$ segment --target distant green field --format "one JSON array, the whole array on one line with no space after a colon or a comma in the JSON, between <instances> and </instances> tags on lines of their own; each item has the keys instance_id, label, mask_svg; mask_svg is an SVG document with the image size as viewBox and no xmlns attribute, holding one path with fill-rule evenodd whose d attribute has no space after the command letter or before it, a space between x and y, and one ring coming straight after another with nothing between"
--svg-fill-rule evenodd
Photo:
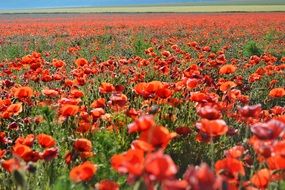
<instances>
[{"instance_id":1,"label":"distant green field","mask_svg":"<svg viewBox=\"0 0 285 190\"><path fill-rule=\"evenodd\" d=\"M126 13L128 12L133 13L138 12L136 13L153 12L182 12L180 13L187 12L197 13L210 12L208 13L215 12L271 12L278 11L280 12L285 11L285 5L206 5L192 6L188 5L180 6L182 5L170 6L164 6L137 6L115 7L93 7L71 8L61 8L39 9L34 9L12 10L0 10L0 13L121 13Z\"/></svg>"}]
</instances>

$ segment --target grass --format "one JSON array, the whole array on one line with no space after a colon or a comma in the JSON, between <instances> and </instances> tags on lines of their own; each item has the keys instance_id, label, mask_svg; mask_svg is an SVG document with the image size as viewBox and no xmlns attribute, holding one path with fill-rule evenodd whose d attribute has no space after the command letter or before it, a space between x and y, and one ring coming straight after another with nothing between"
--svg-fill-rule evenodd
<instances>
[{"instance_id":1,"label":"grass","mask_svg":"<svg viewBox=\"0 0 285 190\"><path fill-rule=\"evenodd\" d=\"M285 5L201 5L197 6L185 5L186 6L176 5L170 6L164 5L156 6L136 6L114 7L89 7L67 8L52 8L30 9L6 10L0 10L0 13L4 14L15 13L129 13L127 12L133 13L162 12L179 12L184 13L182 12L202 13L207 12L205 13L218 12L281 12L285 11Z\"/></svg>"}]
</instances>

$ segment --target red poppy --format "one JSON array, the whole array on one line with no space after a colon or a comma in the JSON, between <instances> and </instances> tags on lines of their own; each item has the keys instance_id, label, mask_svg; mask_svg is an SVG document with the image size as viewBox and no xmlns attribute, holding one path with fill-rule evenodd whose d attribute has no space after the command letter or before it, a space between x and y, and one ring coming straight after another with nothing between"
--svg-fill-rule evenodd
<instances>
[{"instance_id":1,"label":"red poppy","mask_svg":"<svg viewBox=\"0 0 285 190\"><path fill-rule=\"evenodd\" d=\"M239 174L243 176L245 175L245 171L242 162L236 159L232 158L226 158L222 160L218 160L215 165L215 169L217 173L221 174L227 176L225 177L233 178L237 179L237 178Z\"/></svg>"},{"instance_id":2,"label":"red poppy","mask_svg":"<svg viewBox=\"0 0 285 190\"><path fill-rule=\"evenodd\" d=\"M115 91L115 86L114 88L113 84L104 82L102 83L101 84L99 88L99 92L105 94L106 93L110 93L114 91Z\"/></svg>"},{"instance_id":3,"label":"red poppy","mask_svg":"<svg viewBox=\"0 0 285 190\"><path fill-rule=\"evenodd\" d=\"M223 92L225 92L232 88L236 87L238 85L236 83L231 81L227 81L227 82L222 83L220 87L220 90Z\"/></svg>"},{"instance_id":4,"label":"red poppy","mask_svg":"<svg viewBox=\"0 0 285 190\"><path fill-rule=\"evenodd\" d=\"M187 181L192 190L200 190L205 189L210 190L219 189L218 186L219 185L213 171L212 172L210 168L207 164L203 163L199 166L195 167L193 166L189 166L184 174L183 179Z\"/></svg>"},{"instance_id":5,"label":"red poppy","mask_svg":"<svg viewBox=\"0 0 285 190\"><path fill-rule=\"evenodd\" d=\"M269 93L269 96L273 98L279 98L285 96L285 89L283 88L276 88L272 89Z\"/></svg>"},{"instance_id":6,"label":"red poppy","mask_svg":"<svg viewBox=\"0 0 285 190\"><path fill-rule=\"evenodd\" d=\"M141 150L135 149L131 149L126 152L121 154L116 154L112 156L111 161L112 167L121 173L127 173L138 176L141 175L142 172L144 168L144 152Z\"/></svg>"},{"instance_id":7,"label":"red poppy","mask_svg":"<svg viewBox=\"0 0 285 190\"><path fill-rule=\"evenodd\" d=\"M75 64L79 67L81 67L88 64L88 61L84 58L79 58L75 60Z\"/></svg>"},{"instance_id":8,"label":"red poppy","mask_svg":"<svg viewBox=\"0 0 285 190\"><path fill-rule=\"evenodd\" d=\"M200 92L191 92L191 95L190 100L196 102L207 102L209 98L209 97L206 93Z\"/></svg>"},{"instance_id":9,"label":"red poppy","mask_svg":"<svg viewBox=\"0 0 285 190\"><path fill-rule=\"evenodd\" d=\"M23 86L25 87L20 87L15 89L14 94L15 97L19 99L25 98L29 98L33 96L33 89L27 86Z\"/></svg>"},{"instance_id":10,"label":"red poppy","mask_svg":"<svg viewBox=\"0 0 285 190\"><path fill-rule=\"evenodd\" d=\"M58 156L58 148L54 148L56 147L52 148L48 148L43 151L44 152L40 154L41 158L45 160L45 161L49 161L53 159Z\"/></svg>"},{"instance_id":11,"label":"red poppy","mask_svg":"<svg viewBox=\"0 0 285 190\"><path fill-rule=\"evenodd\" d=\"M54 146L55 146L56 142L52 136L44 134L39 134L38 136L37 134L37 139L39 144L44 148L50 148Z\"/></svg>"},{"instance_id":12,"label":"red poppy","mask_svg":"<svg viewBox=\"0 0 285 190\"><path fill-rule=\"evenodd\" d=\"M144 141L158 148L166 148L169 143L173 137L174 138L176 135L176 133L170 133L168 129L162 126L156 126L149 128L149 129L142 132L141 133L139 139L140 140Z\"/></svg>"},{"instance_id":13,"label":"red poppy","mask_svg":"<svg viewBox=\"0 0 285 190\"><path fill-rule=\"evenodd\" d=\"M143 131L148 129L154 126L155 126L155 122L153 116L151 115L146 115L142 116L137 119L132 123L128 125L128 132L130 133Z\"/></svg>"},{"instance_id":14,"label":"red poppy","mask_svg":"<svg viewBox=\"0 0 285 190\"><path fill-rule=\"evenodd\" d=\"M257 105L250 106L248 105L238 109L239 113L242 117L251 117L256 118L260 117L260 116L262 109L261 104L257 104Z\"/></svg>"},{"instance_id":15,"label":"red poppy","mask_svg":"<svg viewBox=\"0 0 285 190\"><path fill-rule=\"evenodd\" d=\"M275 139L280 136L283 131L284 131L285 127L285 123L279 121L275 119L272 119L266 123L257 123L251 126L251 132L255 135L260 139L265 140L270 140Z\"/></svg>"},{"instance_id":16,"label":"red poppy","mask_svg":"<svg viewBox=\"0 0 285 190\"><path fill-rule=\"evenodd\" d=\"M155 153L151 153L146 156L145 163L145 168L146 172L150 175L150 179L155 180L163 180L173 178L177 172L177 168L175 164L169 155L165 155L161 152L163 151L159 151Z\"/></svg>"},{"instance_id":17,"label":"red poppy","mask_svg":"<svg viewBox=\"0 0 285 190\"><path fill-rule=\"evenodd\" d=\"M55 90L51 89L46 89L42 90L42 93L46 96L50 97L54 97L58 96L59 92Z\"/></svg>"},{"instance_id":18,"label":"red poppy","mask_svg":"<svg viewBox=\"0 0 285 190\"><path fill-rule=\"evenodd\" d=\"M161 88L156 91L156 95L160 98L164 99L168 98L172 96L172 90L171 90L165 86L166 87Z\"/></svg>"},{"instance_id":19,"label":"red poppy","mask_svg":"<svg viewBox=\"0 0 285 190\"><path fill-rule=\"evenodd\" d=\"M66 105L62 105L60 109L60 114L65 117L71 116L75 116L78 112L79 110L79 106L75 105L74 105L64 104Z\"/></svg>"},{"instance_id":20,"label":"red poppy","mask_svg":"<svg viewBox=\"0 0 285 190\"><path fill-rule=\"evenodd\" d=\"M198 108L197 112L199 116L206 119L211 120L219 119L221 116L221 112L219 110L212 106L203 106L205 107Z\"/></svg>"},{"instance_id":21,"label":"red poppy","mask_svg":"<svg viewBox=\"0 0 285 190\"><path fill-rule=\"evenodd\" d=\"M19 157L26 161L31 161L32 157L34 156L33 153L34 153L32 149L28 146L20 144L17 144L13 146L13 154L14 154Z\"/></svg>"},{"instance_id":22,"label":"red poppy","mask_svg":"<svg viewBox=\"0 0 285 190\"><path fill-rule=\"evenodd\" d=\"M73 89L73 91L72 89L70 93L73 98L80 98L84 96L84 93L82 91L75 89Z\"/></svg>"},{"instance_id":23,"label":"red poppy","mask_svg":"<svg viewBox=\"0 0 285 190\"><path fill-rule=\"evenodd\" d=\"M73 168L70 172L69 176L72 181L76 183L81 182L85 182L91 180L94 175L95 174L97 170L97 166L92 163L88 161Z\"/></svg>"},{"instance_id":24,"label":"red poppy","mask_svg":"<svg viewBox=\"0 0 285 190\"><path fill-rule=\"evenodd\" d=\"M18 137L15 142L15 144L22 144L27 146L32 147L32 146L34 142L35 138L33 134L31 134L27 135L24 139L24 137Z\"/></svg>"},{"instance_id":25,"label":"red poppy","mask_svg":"<svg viewBox=\"0 0 285 190\"><path fill-rule=\"evenodd\" d=\"M94 108L96 109L92 109L90 112L93 117L93 119L97 120L98 119L103 115L105 114L105 110L101 108Z\"/></svg>"},{"instance_id":26,"label":"red poppy","mask_svg":"<svg viewBox=\"0 0 285 190\"><path fill-rule=\"evenodd\" d=\"M15 170L18 170L20 167L20 163L17 159L13 158L12 159L6 160L3 161L1 165L2 165L3 168L7 171L11 173Z\"/></svg>"},{"instance_id":27,"label":"red poppy","mask_svg":"<svg viewBox=\"0 0 285 190\"><path fill-rule=\"evenodd\" d=\"M98 183L97 183L95 187L97 188L95 189L102 190L119 190L119 186L116 182L109 180L102 180Z\"/></svg>"},{"instance_id":28,"label":"red poppy","mask_svg":"<svg viewBox=\"0 0 285 190\"><path fill-rule=\"evenodd\" d=\"M143 83L139 83L136 85L135 85L133 89L134 89L135 93L140 95L144 97L148 97L150 94L147 90L147 86L148 84L144 82Z\"/></svg>"},{"instance_id":29,"label":"red poppy","mask_svg":"<svg viewBox=\"0 0 285 190\"><path fill-rule=\"evenodd\" d=\"M285 157L280 155L277 155L269 157L266 161L268 166L270 170L281 170L285 169Z\"/></svg>"},{"instance_id":30,"label":"red poppy","mask_svg":"<svg viewBox=\"0 0 285 190\"><path fill-rule=\"evenodd\" d=\"M76 150L80 152L91 152L92 150L92 144L90 140L83 138L79 138L81 139L77 139L74 144L75 151Z\"/></svg>"},{"instance_id":31,"label":"red poppy","mask_svg":"<svg viewBox=\"0 0 285 190\"><path fill-rule=\"evenodd\" d=\"M6 118L5 116L5 112L9 118L11 116L13 115L17 115L22 112L22 103L17 103L9 105L3 114L3 117Z\"/></svg>"},{"instance_id":32,"label":"red poppy","mask_svg":"<svg viewBox=\"0 0 285 190\"><path fill-rule=\"evenodd\" d=\"M224 65L220 68L219 73L220 74L230 74L235 72L237 68L237 67L231 64L226 64L228 65Z\"/></svg>"},{"instance_id":33,"label":"red poppy","mask_svg":"<svg viewBox=\"0 0 285 190\"><path fill-rule=\"evenodd\" d=\"M165 190L186 190L188 187L189 186L186 180L164 180L162 184L162 189Z\"/></svg>"},{"instance_id":34,"label":"red poppy","mask_svg":"<svg viewBox=\"0 0 285 190\"><path fill-rule=\"evenodd\" d=\"M53 66L57 68L59 68L65 66L65 62L61 60L55 59L53 59L52 62Z\"/></svg>"},{"instance_id":35,"label":"red poppy","mask_svg":"<svg viewBox=\"0 0 285 190\"><path fill-rule=\"evenodd\" d=\"M143 150L145 152L150 152L154 150L154 147L150 144L149 143L142 140L136 140L132 141L131 147L135 149Z\"/></svg>"},{"instance_id":36,"label":"red poppy","mask_svg":"<svg viewBox=\"0 0 285 190\"><path fill-rule=\"evenodd\" d=\"M226 157L238 159L243 155L244 151L244 147L242 146L235 146L226 151L225 156L226 154Z\"/></svg>"},{"instance_id":37,"label":"red poppy","mask_svg":"<svg viewBox=\"0 0 285 190\"><path fill-rule=\"evenodd\" d=\"M196 123L196 128L198 128L201 132L206 134L210 136L210 137L214 137L219 136L226 134L228 130L228 126L226 124L224 120L215 120L201 119L200 122Z\"/></svg>"},{"instance_id":38,"label":"red poppy","mask_svg":"<svg viewBox=\"0 0 285 190\"><path fill-rule=\"evenodd\" d=\"M112 108L116 110L120 110L118 109L125 107L128 101L128 100L127 96L121 93L115 93L117 94L112 94L110 98L110 102L109 102Z\"/></svg>"},{"instance_id":39,"label":"red poppy","mask_svg":"<svg viewBox=\"0 0 285 190\"><path fill-rule=\"evenodd\" d=\"M104 108L106 104L106 99L104 98L100 98L92 102L93 103L89 106L92 108Z\"/></svg>"},{"instance_id":40,"label":"red poppy","mask_svg":"<svg viewBox=\"0 0 285 190\"><path fill-rule=\"evenodd\" d=\"M251 177L251 179L250 180L252 184L256 187L260 189L266 189L269 183L270 183L271 177L271 171L267 169L262 169L258 171Z\"/></svg>"},{"instance_id":41,"label":"red poppy","mask_svg":"<svg viewBox=\"0 0 285 190\"><path fill-rule=\"evenodd\" d=\"M4 157L6 153L6 150L4 150L0 149L0 159Z\"/></svg>"}]
</instances>

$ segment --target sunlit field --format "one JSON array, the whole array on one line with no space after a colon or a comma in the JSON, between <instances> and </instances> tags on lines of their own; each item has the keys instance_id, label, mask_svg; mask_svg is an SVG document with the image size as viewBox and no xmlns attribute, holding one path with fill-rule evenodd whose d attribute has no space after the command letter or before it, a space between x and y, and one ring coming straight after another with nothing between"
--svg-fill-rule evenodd
<instances>
[{"instance_id":1,"label":"sunlit field","mask_svg":"<svg viewBox=\"0 0 285 190\"><path fill-rule=\"evenodd\" d=\"M81 12L105 12L103 8L97 9L80 9L81 14L67 14L78 9L57 9L65 14L0 14L0 171L0 189L67 190L71 189L78 190L93 189L102 190L234 190L285 189L284 175L285 165L285 13L163 13L85 14ZM227 7L233 11L283 11L285 6L260 6L259 8L247 6L245 10L242 6ZM203 10L192 7L179 8L178 12L190 11L199 12L223 12L223 6L211 7L204 6ZM131 7L122 9L116 8L108 12L133 12ZM159 12L170 12L177 9L173 6L159 8ZM136 7L135 12L140 12L144 7ZM33 12L42 12L39 8Z\"/></svg>"}]
</instances>

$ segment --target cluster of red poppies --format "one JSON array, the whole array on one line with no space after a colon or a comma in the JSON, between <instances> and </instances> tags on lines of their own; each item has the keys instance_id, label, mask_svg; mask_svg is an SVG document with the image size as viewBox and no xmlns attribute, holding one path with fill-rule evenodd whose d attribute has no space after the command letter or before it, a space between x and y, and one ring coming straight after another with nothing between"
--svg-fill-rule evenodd
<instances>
[{"instance_id":1,"label":"cluster of red poppies","mask_svg":"<svg viewBox=\"0 0 285 190\"><path fill-rule=\"evenodd\" d=\"M113 34L126 39L126 28L132 28L136 34L140 31L140 26L144 25L151 31L161 28L156 34L164 35L163 39L155 36L148 40L151 47L142 50L143 55L125 56L110 56L107 61L95 56L90 59L84 58L81 54L85 47L73 44L60 50L64 57L57 57L57 50L45 50L40 53L35 51L21 57L0 60L0 125L0 155L2 168L5 172L5 179L16 172L41 172L35 170L43 165L53 171L63 171L69 173L66 177L76 184L101 190L114 190L132 187L139 189L193 190L238 189L266 189L272 184L276 185L284 179L285 159L285 143L284 139L285 123L285 54L272 55L267 48L263 54L245 57L238 53L233 55L231 50L237 48L222 42L223 35L228 40L256 35L257 38L267 33L271 25L275 27L277 33L285 28L284 13L266 14L201 15L155 15L151 18L143 18L147 15L135 15L128 20L125 15L101 15L93 21L93 17L85 15L77 18L54 18L46 23L45 18L37 19L13 19L12 25L0 22L0 31L5 30L3 44L7 46L14 36L33 34L48 37L50 33L55 35L62 29L71 35L62 40L89 37L96 34L104 33L107 25L115 27ZM172 145L178 142L188 144L195 143L207 146L208 157L204 158L201 153L200 163L192 163L175 157L171 153L183 151ZM103 147L109 133L114 134L109 152L119 144L119 148L108 157L98 150ZM175 33L179 27L190 29L189 36L179 38L181 33ZM209 34L213 27L226 29L220 34ZM231 33L232 28L242 28L249 25L248 30ZM212 35L219 36L218 40L199 40L202 35L205 39ZM55 185L54 176L49 176L49 185ZM194 146L182 152L197 151ZM182 20L175 24L176 28L170 27L178 18ZM99 142L95 140L99 133L103 136ZM216 49L213 42L224 44ZM186 161L189 167L178 164ZM284 44L284 39L278 39L280 45ZM54 37L58 43L62 37ZM122 22L110 21L115 17L116 21L125 20ZM241 21L246 17L250 18L245 22ZM218 147L222 143L230 145ZM100 171L109 171L105 175ZM220 151L222 155L214 155ZM58 179L60 174L54 174ZM103 51L98 47L96 51ZM261 29L262 23L265 27ZM48 173L41 175L52 175Z\"/></svg>"}]
</instances>

